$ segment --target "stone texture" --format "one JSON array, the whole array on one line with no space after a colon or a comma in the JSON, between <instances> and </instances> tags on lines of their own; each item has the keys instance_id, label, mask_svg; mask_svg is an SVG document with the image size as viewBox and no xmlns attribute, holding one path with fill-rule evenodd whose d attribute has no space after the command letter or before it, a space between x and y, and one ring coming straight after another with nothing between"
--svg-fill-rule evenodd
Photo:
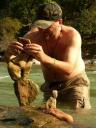
<instances>
[{"instance_id":1,"label":"stone texture","mask_svg":"<svg viewBox=\"0 0 96 128\"><path fill-rule=\"evenodd\" d=\"M58 120L58 119L51 115L47 114L44 113L39 110L35 107L12 107L0 106L0 128L72 128L72 126L70 126L70 125L63 121Z\"/></svg>"}]
</instances>

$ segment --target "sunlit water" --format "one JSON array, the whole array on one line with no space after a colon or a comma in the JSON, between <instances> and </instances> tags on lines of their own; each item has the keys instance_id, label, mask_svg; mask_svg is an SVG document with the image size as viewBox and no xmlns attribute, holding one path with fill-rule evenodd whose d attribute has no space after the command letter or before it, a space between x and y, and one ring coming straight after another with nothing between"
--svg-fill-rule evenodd
<instances>
[{"instance_id":1,"label":"sunlit water","mask_svg":"<svg viewBox=\"0 0 96 128\"><path fill-rule=\"evenodd\" d=\"M78 124L82 127L78 127L81 128L96 128L96 67L94 67L94 68L90 70L91 69L87 70L87 72L88 76L91 81L91 101L92 109L87 111L81 111L75 112L66 105L61 105L63 104L58 103L57 107L63 110L63 111L68 113L72 115L77 123ZM3 65L5 64L0 64L0 105L4 105L17 106L18 104L17 100L14 93L13 86L12 87L13 82L8 75L8 73L6 68L7 67ZM38 85L41 85L44 81L43 76L41 71L40 66L34 66L32 70L30 75L30 79L34 80ZM33 104L38 106L42 104L43 102L43 94L41 91L38 96L34 102ZM4 78L1 76L5 76Z\"/></svg>"}]
</instances>

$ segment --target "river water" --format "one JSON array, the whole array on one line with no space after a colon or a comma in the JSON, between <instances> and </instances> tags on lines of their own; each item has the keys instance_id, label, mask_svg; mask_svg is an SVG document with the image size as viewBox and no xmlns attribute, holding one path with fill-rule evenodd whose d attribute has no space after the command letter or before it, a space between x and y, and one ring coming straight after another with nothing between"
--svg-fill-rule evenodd
<instances>
[{"instance_id":1,"label":"river water","mask_svg":"<svg viewBox=\"0 0 96 128\"><path fill-rule=\"evenodd\" d=\"M96 128L96 67L92 67L92 66L87 68L87 73L89 78L91 82L91 101L92 109L85 111L81 110L83 111L78 111L76 112L71 109L66 105L63 105L59 103L58 102L57 107L63 110L63 111L72 115L77 123L77 124L81 126L80 128ZM7 105L14 106L18 106L18 103L16 98L14 94L13 85L12 87L13 82L10 78L7 71L6 66L5 64L1 63L0 64L0 105ZM32 70L30 75L30 79L34 80L37 84L41 85L44 81L40 66L37 66L35 65ZM41 105L43 102L43 94L44 93L40 92L36 100L35 100L33 104L36 105Z\"/></svg>"}]
</instances>

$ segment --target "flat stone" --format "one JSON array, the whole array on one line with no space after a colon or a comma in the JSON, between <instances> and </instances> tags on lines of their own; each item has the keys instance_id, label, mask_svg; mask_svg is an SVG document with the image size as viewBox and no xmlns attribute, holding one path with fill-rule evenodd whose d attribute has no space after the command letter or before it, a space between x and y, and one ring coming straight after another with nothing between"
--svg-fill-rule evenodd
<instances>
[{"instance_id":1,"label":"flat stone","mask_svg":"<svg viewBox=\"0 0 96 128\"><path fill-rule=\"evenodd\" d=\"M0 106L0 128L72 128L72 126L71 126L65 122L60 120L53 116L52 115L46 114L42 112L38 109L35 107L14 107Z\"/></svg>"}]
</instances>

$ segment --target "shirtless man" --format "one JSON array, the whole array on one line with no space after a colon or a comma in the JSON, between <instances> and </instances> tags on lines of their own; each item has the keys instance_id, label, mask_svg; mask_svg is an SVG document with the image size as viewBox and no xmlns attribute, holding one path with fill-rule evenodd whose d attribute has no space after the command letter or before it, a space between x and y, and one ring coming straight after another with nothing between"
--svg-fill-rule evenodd
<instances>
[{"instance_id":1,"label":"shirtless man","mask_svg":"<svg viewBox=\"0 0 96 128\"><path fill-rule=\"evenodd\" d=\"M65 100L68 100L71 104L73 108L84 108L89 109L91 108L90 103L90 93L89 95L90 87L90 83L87 76L85 72L85 65L81 55L81 43L82 45L81 37L78 31L72 27L68 26L62 24L62 11L60 7L55 3L48 3L50 4L41 5L41 7L37 15L40 20L36 21L33 26L32 30L27 33L24 37L30 39L30 41L35 43L28 44L27 43L23 49L23 47L22 43L17 42L13 43L9 49L15 48L14 49L15 52L15 49L24 50L28 55L32 56L36 59L41 62L41 65L45 81L46 82L42 85L41 89L44 93L45 100L49 98L52 92L52 90L58 90L58 100L62 100L62 102L65 102Z\"/></svg>"}]
</instances>

